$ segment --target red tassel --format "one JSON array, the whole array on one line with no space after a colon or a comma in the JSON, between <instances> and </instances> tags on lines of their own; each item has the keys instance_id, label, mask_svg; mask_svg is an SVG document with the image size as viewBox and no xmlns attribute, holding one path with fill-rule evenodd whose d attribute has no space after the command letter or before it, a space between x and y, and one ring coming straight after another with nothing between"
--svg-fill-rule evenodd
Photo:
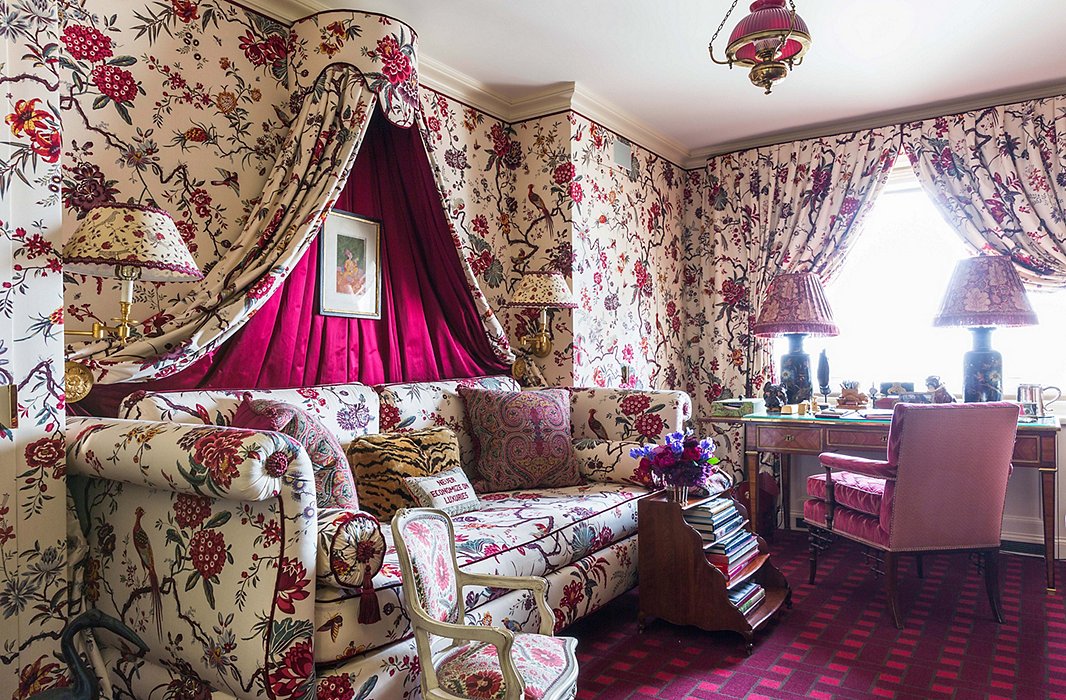
<instances>
[{"instance_id":1,"label":"red tassel","mask_svg":"<svg viewBox=\"0 0 1066 700\"><path fill-rule=\"evenodd\" d=\"M370 566L367 565L361 590L358 620L359 624L371 624L380 621L381 617L379 606L370 571Z\"/></svg>"}]
</instances>

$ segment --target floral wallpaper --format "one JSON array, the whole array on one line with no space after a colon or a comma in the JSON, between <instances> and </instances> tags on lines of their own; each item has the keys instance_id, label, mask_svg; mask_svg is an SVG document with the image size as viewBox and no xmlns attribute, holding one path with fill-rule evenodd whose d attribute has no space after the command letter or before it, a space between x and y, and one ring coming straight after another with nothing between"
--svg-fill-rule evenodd
<instances>
[{"instance_id":1,"label":"floral wallpaper","mask_svg":"<svg viewBox=\"0 0 1066 700\"><path fill-rule=\"evenodd\" d=\"M553 182L555 168L569 161L569 126L565 116L555 115L511 125L423 86L421 95L430 149L441 171L445 200L452 225L469 239L463 251L492 307L497 312L513 346L535 327L536 317L532 313L504 307L523 272L548 267L570 274L572 257L570 241L570 198ZM573 384L572 335L569 310L549 311L554 340L552 354L539 362L548 384Z\"/></svg>"},{"instance_id":2,"label":"floral wallpaper","mask_svg":"<svg viewBox=\"0 0 1066 700\"><path fill-rule=\"evenodd\" d=\"M0 134L0 293L0 385L18 388L17 427L0 427L0 698L23 698L47 688L69 684L64 667L56 658L59 634L71 609L67 593L66 518L62 360L63 307L60 245L60 199L62 135L59 102L59 19L55 4L18 0L4 3L0 34L4 43L6 62L0 63L3 118Z\"/></svg>"},{"instance_id":3,"label":"floral wallpaper","mask_svg":"<svg viewBox=\"0 0 1066 700\"><path fill-rule=\"evenodd\" d=\"M105 0L63 0L59 60L62 82L60 98L66 136L62 162L64 233L69 235L92 206L114 201L156 205L172 214L199 267L206 273L233 245L252 204L258 198L292 116L285 73L291 48L287 26L223 0L141 0L121 6ZM116 315L118 298L116 281L68 276L65 311L78 328ZM166 311L191 288L186 284L137 284L134 312L152 330L166 319Z\"/></svg>"},{"instance_id":4,"label":"floral wallpaper","mask_svg":"<svg viewBox=\"0 0 1066 700\"><path fill-rule=\"evenodd\" d=\"M681 246L685 207L695 196L683 169L636 145L632 146L633 167L629 172L614 164L613 150L617 136L584 117L570 113L572 162L555 170L555 186L566 190L574 206L574 289L579 305L574 317L575 349L575 385L677 388L682 377L683 273ZM623 368L628 368L628 376L623 381Z\"/></svg>"}]
</instances>

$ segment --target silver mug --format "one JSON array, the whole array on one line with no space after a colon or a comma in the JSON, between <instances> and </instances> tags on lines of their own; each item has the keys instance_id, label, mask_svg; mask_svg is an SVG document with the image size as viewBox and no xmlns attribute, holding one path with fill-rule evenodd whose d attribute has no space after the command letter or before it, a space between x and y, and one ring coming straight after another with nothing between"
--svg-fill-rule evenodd
<instances>
[{"instance_id":1,"label":"silver mug","mask_svg":"<svg viewBox=\"0 0 1066 700\"><path fill-rule=\"evenodd\" d=\"M1018 396L1017 400L1025 407L1027 415L1045 416L1049 407L1061 398L1062 394L1058 387L1050 386L1044 386L1037 384L1020 384L1018 388ZM1053 391L1057 394L1049 401L1045 401L1044 394L1049 391ZM1032 414L1028 413L1030 409L1034 412Z\"/></svg>"}]
</instances>

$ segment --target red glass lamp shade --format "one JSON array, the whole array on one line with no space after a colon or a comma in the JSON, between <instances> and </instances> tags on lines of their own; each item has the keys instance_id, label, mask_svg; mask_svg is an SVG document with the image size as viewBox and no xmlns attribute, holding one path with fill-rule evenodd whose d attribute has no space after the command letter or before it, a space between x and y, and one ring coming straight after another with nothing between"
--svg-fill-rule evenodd
<instances>
[{"instance_id":1,"label":"red glass lamp shade","mask_svg":"<svg viewBox=\"0 0 1066 700\"><path fill-rule=\"evenodd\" d=\"M737 24L730 36L726 52L733 62L745 66L752 66L767 60L787 61L796 64L800 63L811 42L809 31L803 19L797 14L793 22L793 13L785 8L785 0L758 0L750 6L751 13ZM778 50L781 39L785 35L789 36ZM776 52L768 56L764 55L768 50Z\"/></svg>"},{"instance_id":2,"label":"red glass lamp shade","mask_svg":"<svg viewBox=\"0 0 1066 700\"><path fill-rule=\"evenodd\" d=\"M771 337L784 334L804 334L820 336L835 336L840 333L824 295L824 290L817 275L806 273L780 274L772 280L752 330L755 335L761 337Z\"/></svg>"},{"instance_id":3,"label":"red glass lamp shade","mask_svg":"<svg viewBox=\"0 0 1066 700\"><path fill-rule=\"evenodd\" d=\"M752 83L764 89L766 94L770 94L773 84L787 76L790 69L801 63L811 43L811 37L806 24L795 11L794 0L790 0L790 8L786 8L786 0L757 0L750 5L751 12L738 23L731 33L723 61L715 57L713 44L732 11L732 7L712 39L709 48L712 61L729 66L736 64L750 68L749 77Z\"/></svg>"}]
</instances>

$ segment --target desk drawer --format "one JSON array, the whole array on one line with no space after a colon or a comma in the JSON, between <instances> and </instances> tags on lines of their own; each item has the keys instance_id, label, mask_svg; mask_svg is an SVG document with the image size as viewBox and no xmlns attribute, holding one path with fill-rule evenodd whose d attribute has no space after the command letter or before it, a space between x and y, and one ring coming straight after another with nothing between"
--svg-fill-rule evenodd
<instances>
[{"instance_id":1,"label":"desk drawer","mask_svg":"<svg viewBox=\"0 0 1066 700\"><path fill-rule=\"evenodd\" d=\"M821 429L816 427L792 426L771 427L765 426L758 426L756 432L756 446L760 449L776 451L818 452L822 451L822 436Z\"/></svg>"},{"instance_id":2,"label":"desk drawer","mask_svg":"<svg viewBox=\"0 0 1066 700\"><path fill-rule=\"evenodd\" d=\"M879 450L886 449L888 441L888 430L869 430L834 428L827 429L826 442L826 448L849 448Z\"/></svg>"},{"instance_id":3,"label":"desk drawer","mask_svg":"<svg viewBox=\"0 0 1066 700\"><path fill-rule=\"evenodd\" d=\"M1038 467L1046 469L1056 469L1056 433L1045 431L1018 431L1012 458L1013 464L1017 467Z\"/></svg>"}]
</instances>

